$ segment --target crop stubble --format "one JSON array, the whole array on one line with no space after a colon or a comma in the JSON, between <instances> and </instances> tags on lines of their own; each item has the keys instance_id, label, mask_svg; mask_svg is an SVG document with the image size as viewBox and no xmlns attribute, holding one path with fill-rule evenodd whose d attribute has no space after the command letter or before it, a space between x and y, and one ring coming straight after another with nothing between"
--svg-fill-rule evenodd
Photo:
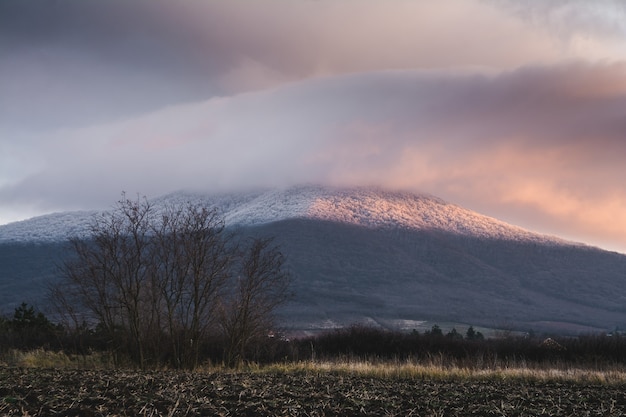
<instances>
[{"instance_id":1,"label":"crop stubble","mask_svg":"<svg viewBox=\"0 0 626 417\"><path fill-rule=\"evenodd\" d=\"M348 375L330 372L192 372L36 369L0 367L0 414L40 416L59 415L90 416L133 415L150 416L178 416L193 415L216 416L462 416L613 416L626 415L626 385L592 383L520 380L397 378L375 378L358 374Z\"/></svg>"}]
</instances>

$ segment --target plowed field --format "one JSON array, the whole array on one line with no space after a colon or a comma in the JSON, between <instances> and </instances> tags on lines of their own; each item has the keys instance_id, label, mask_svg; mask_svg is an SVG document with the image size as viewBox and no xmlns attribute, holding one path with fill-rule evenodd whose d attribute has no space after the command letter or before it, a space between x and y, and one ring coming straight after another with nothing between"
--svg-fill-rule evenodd
<instances>
[{"instance_id":1,"label":"plowed field","mask_svg":"<svg viewBox=\"0 0 626 417\"><path fill-rule=\"evenodd\" d=\"M52 416L57 415L80 416L192 416L424 416L626 416L626 385L572 382L553 382L521 380L456 379L376 378L360 375L346 375L330 372L302 372L290 373L236 372L194 373L159 371L116 371L33 369L0 367L0 415Z\"/></svg>"}]
</instances>

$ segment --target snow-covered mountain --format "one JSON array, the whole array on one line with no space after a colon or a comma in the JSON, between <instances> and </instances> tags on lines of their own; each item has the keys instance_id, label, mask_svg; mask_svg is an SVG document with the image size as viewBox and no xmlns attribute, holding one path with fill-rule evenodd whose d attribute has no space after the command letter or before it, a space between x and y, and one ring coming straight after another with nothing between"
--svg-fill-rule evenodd
<instances>
[{"instance_id":1,"label":"snow-covered mountain","mask_svg":"<svg viewBox=\"0 0 626 417\"><path fill-rule=\"evenodd\" d=\"M530 232L430 196L368 188L336 188L316 186L302 186L284 189L213 195L179 192L150 200L155 207L187 202L200 203L217 208L228 224L244 235L273 236L285 254L294 277L295 300L281 312L287 328L316 329L359 322L388 326L408 323L412 326L424 319L441 324L449 322L496 327L503 326L537 330L548 329L572 332L626 328L626 256ZM57 266L67 255L66 237L86 233L95 212L75 212L48 215L0 226L0 312L6 312L23 301L42 304L47 283L60 277Z\"/></svg>"},{"instance_id":2,"label":"snow-covered mountain","mask_svg":"<svg viewBox=\"0 0 626 417\"><path fill-rule=\"evenodd\" d=\"M567 244L562 240L554 237L533 233L446 202L436 197L406 192L393 192L375 188L341 188L317 186L300 186L277 190L269 190L243 193L209 194L178 192L150 200L155 207L190 202L216 207L229 226L253 226L291 219L306 219L328 221L372 228L397 228L413 230L434 230L475 237L533 242L545 244ZM0 226L0 242L49 241L65 240L68 236L85 235L96 211L81 211L50 214Z\"/></svg>"}]
</instances>

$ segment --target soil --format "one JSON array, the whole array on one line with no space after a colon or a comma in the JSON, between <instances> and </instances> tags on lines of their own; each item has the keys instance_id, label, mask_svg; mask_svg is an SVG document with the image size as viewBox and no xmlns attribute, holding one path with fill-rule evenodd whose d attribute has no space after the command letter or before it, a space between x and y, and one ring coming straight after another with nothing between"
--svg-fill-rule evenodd
<instances>
[{"instance_id":1,"label":"soil","mask_svg":"<svg viewBox=\"0 0 626 417\"><path fill-rule=\"evenodd\" d=\"M626 385L609 385L573 382L549 382L517 380L413 379L375 378L329 372L277 373L249 372L198 372L35 369L0 367L0 415L15 416L193 416L486 416L626 416Z\"/></svg>"}]
</instances>

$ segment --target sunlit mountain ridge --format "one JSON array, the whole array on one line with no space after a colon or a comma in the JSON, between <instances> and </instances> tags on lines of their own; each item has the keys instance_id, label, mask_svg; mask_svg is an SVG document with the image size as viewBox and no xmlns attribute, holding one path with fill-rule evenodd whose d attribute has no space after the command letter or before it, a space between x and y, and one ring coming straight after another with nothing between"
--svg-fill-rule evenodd
<instances>
[{"instance_id":1,"label":"sunlit mountain ridge","mask_svg":"<svg viewBox=\"0 0 626 417\"><path fill-rule=\"evenodd\" d=\"M306 332L358 323L366 323L377 326L409 329L423 322L513 328L523 330L545 330L572 333L612 330L626 326L626 256L616 253L531 232L427 195L371 188L341 188L317 186L301 186L292 188L216 194L177 192L150 200L156 211L168 205L190 202L217 208L228 226L238 230L241 237L254 236L273 237L285 255L293 278L294 300L279 313L283 327L295 332ZM47 285L60 277L58 266L69 254L66 242L69 236L87 236L88 226L97 212L69 212L48 215L0 226L0 310L6 313L23 301L44 306Z\"/></svg>"},{"instance_id":2,"label":"sunlit mountain ridge","mask_svg":"<svg viewBox=\"0 0 626 417\"><path fill-rule=\"evenodd\" d=\"M156 209L173 204L196 203L216 208L228 226L252 226L290 219L313 219L373 228L399 228L417 230L436 230L452 233L487 238L557 244L575 244L556 237L534 233L498 220L463 208L430 195L388 190L372 187L345 188L309 185L283 189L213 194L180 191L149 200ZM51 214L0 226L0 242L47 241L63 240L70 236L85 236L96 211L77 211Z\"/></svg>"}]
</instances>

